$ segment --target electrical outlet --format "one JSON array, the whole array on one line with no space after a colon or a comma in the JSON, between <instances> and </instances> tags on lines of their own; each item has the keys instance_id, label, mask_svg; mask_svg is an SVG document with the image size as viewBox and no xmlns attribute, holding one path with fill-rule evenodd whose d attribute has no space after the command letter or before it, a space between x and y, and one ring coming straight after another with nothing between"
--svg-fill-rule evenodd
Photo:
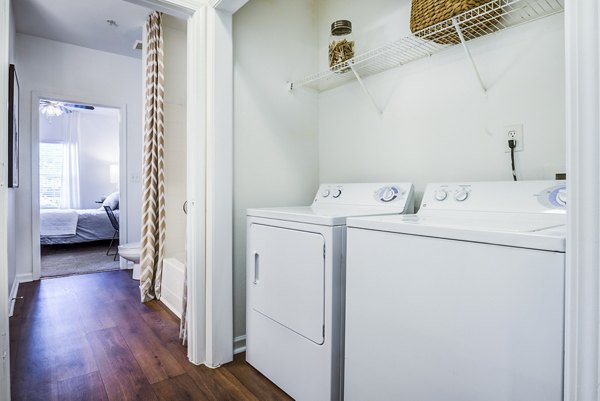
<instances>
[{"instance_id":1,"label":"electrical outlet","mask_svg":"<svg viewBox=\"0 0 600 401\"><path fill-rule=\"evenodd\" d=\"M505 126L505 138L503 141L503 145L505 149L505 153L509 153L510 149L508 146L508 140L516 140L516 145L515 152L519 152L524 150L523 131L523 125L513 125Z\"/></svg>"}]
</instances>

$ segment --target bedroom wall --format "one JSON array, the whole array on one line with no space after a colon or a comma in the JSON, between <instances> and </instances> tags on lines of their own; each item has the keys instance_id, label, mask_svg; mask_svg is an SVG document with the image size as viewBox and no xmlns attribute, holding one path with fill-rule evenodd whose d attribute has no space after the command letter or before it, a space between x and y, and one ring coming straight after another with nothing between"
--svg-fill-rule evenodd
<instances>
[{"instance_id":1,"label":"bedroom wall","mask_svg":"<svg viewBox=\"0 0 600 401\"><path fill-rule=\"evenodd\" d=\"M320 94L319 103L319 175L321 182L385 181L392 180L415 182L418 201L427 182L463 180L511 180L510 155L505 153L506 141L505 125L524 124L524 152L517 152L517 168L520 179L552 179L555 172L565 172L564 26L562 13L551 17L469 42L474 59L489 90L483 94L463 49L457 46L442 53L366 79L365 83L381 107L385 107L383 115L377 113L356 82ZM367 2L336 0L319 0L319 45L320 69L325 69L330 22L336 19L347 18L353 21L354 35L359 52L409 34L410 1L376 0Z\"/></svg>"},{"instance_id":2,"label":"bedroom wall","mask_svg":"<svg viewBox=\"0 0 600 401\"><path fill-rule=\"evenodd\" d=\"M91 112L82 113L80 124L81 133L80 142L80 180L81 202L82 208L91 209L100 207L95 201L110 194L118 189L118 184L110 183L110 165L119 165L119 110L102 108Z\"/></svg>"},{"instance_id":3,"label":"bedroom wall","mask_svg":"<svg viewBox=\"0 0 600 401\"><path fill-rule=\"evenodd\" d=\"M126 170L128 199L127 215L128 229L126 233L121 233L122 238L128 241L138 241L140 236L141 200L142 108L141 59L122 56L17 33L14 53L18 64L21 89L20 117L21 137L21 187L16 191L17 219L19 226L17 230L17 274L22 274L31 278L32 270L31 248L31 162L31 112L32 92L36 92L74 98L91 103L118 106L126 106L127 156Z\"/></svg>"},{"instance_id":4,"label":"bedroom wall","mask_svg":"<svg viewBox=\"0 0 600 401\"><path fill-rule=\"evenodd\" d=\"M7 193L7 224L8 228L7 233L7 243L8 285L9 298L12 297L10 293L16 278L16 219L15 189L8 188ZM9 10L9 62L15 65L15 43L16 31L13 11L11 2ZM16 65L18 75L20 76L18 65Z\"/></svg>"},{"instance_id":5,"label":"bedroom wall","mask_svg":"<svg viewBox=\"0 0 600 401\"><path fill-rule=\"evenodd\" d=\"M234 94L234 335L237 339L236 346L243 345L241 337L245 334L246 220L246 209L254 207L284 206L309 204L318 186L317 96L313 93L304 91L292 96L286 90L286 82L317 67L317 29L316 0L253 0L236 12L233 18Z\"/></svg>"}]
</instances>

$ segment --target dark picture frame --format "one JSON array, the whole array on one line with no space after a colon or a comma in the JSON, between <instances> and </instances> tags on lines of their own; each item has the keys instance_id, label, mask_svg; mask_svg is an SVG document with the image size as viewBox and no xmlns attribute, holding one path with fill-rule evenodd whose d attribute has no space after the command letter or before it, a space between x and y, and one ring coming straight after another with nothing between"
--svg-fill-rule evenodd
<instances>
[{"instance_id":1,"label":"dark picture frame","mask_svg":"<svg viewBox=\"0 0 600 401\"><path fill-rule=\"evenodd\" d=\"M14 64L10 64L9 69L9 86L8 109L8 120L9 124L8 131L8 187L13 188L19 188L19 93L20 89L15 67Z\"/></svg>"}]
</instances>

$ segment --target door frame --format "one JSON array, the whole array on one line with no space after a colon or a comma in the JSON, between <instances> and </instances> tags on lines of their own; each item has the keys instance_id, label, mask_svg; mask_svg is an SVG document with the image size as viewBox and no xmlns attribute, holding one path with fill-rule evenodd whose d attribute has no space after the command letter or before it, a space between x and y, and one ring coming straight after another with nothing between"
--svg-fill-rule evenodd
<instances>
[{"instance_id":1,"label":"door frame","mask_svg":"<svg viewBox=\"0 0 600 401\"><path fill-rule=\"evenodd\" d=\"M32 280L40 280L41 274L40 216L39 191L39 145L40 141L39 128L39 112L33 112L39 110L39 100L44 99L53 100L71 103L79 103L119 110L120 115L119 128L119 177L120 215L126 218L120 218L119 243L128 243L127 209L128 205L127 192L127 171L126 167L127 155L126 141L127 137L127 108L126 104L116 105L96 99L87 99L83 96L73 96L33 91L31 98L31 182L31 191L32 225L31 229L32 247ZM123 269L127 268L127 262L121 258L119 266Z\"/></svg>"},{"instance_id":2,"label":"door frame","mask_svg":"<svg viewBox=\"0 0 600 401\"><path fill-rule=\"evenodd\" d=\"M186 119L187 161L187 244L188 328L188 358L193 363L216 367L233 360L233 216L233 64L232 15L250 0L125 0L130 2L182 18L187 19L187 115Z\"/></svg>"},{"instance_id":3,"label":"door frame","mask_svg":"<svg viewBox=\"0 0 600 401\"><path fill-rule=\"evenodd\" d=\"M597 0L565 0L566 94L566 145L568 187L566 292L565 297L565 401L598 401L599 395L600 288L600 254L597 247L600 242L600 168L600 113L600 6Z\"/></svg>"},{"instance_id":4,"label":"door frame","mask_svg":"<svg viewBox=\"0 0 600 401\"><path fill-rule=\"evenodd\" d=\"M10 26L9 17L11 6L10 0L0 0L0 131L0 260L0 401L10 401L10 372L9 327L8 314L9 310L8 269L8 246L7 242L8 230L8 214L7 166L8 154L7 150L8 138L8 90L9 64L9 44Z\"/></svg>"}]
</instances>

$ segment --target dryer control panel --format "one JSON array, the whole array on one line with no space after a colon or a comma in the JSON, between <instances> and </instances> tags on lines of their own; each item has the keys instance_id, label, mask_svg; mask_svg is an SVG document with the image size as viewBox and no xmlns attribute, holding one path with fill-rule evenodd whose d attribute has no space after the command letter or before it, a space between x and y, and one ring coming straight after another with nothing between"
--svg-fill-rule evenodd
<instances>
[{"instance_id":1,"label":"dryer control panel","mask_svg":"<svg viewBox=\"0 0 600 401\"><path fill-rule=\"evenodd\" d=\"M434 183L428 185L424 194L421 206L422 210L447 210L497 212L550 213L566 213L567 196L566 183L562 181L510 181L508 182L481 182L459 183Z\"/></svg>"},{"instance_id":2,"label":"dryer control panel","mask_svg":"<svg viewBox=\"0 0 600 401\"><path fill-rule=\"evenodd\" d=\"M347 183L343 184L321 184L316 194L312 206L337 205L360 206L388 206L403 209L410 214L413 210L413 185L409 183Z\"/></svg>"}]
</instances>

